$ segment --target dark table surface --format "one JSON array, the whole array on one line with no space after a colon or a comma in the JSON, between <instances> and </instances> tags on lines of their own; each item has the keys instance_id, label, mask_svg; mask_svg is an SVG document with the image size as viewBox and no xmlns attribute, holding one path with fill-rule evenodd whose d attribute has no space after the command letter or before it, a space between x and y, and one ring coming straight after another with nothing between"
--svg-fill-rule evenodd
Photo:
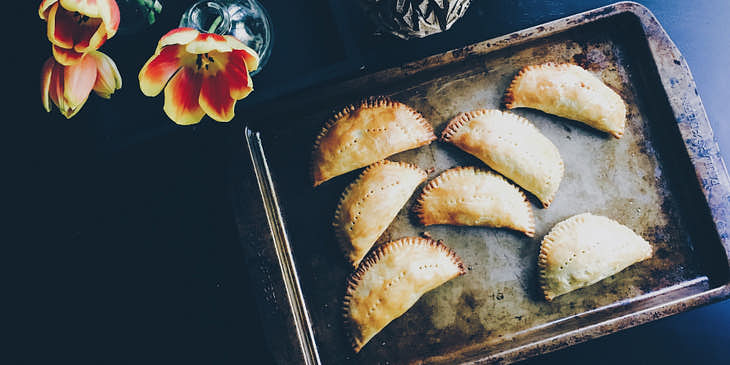
<instances>
[{"instance_id":1,"label":"dark table surface","mask_svg":"<svg viewBox=\"0 0 730 365\"><path fill-rule=\"evenodd\" d=\"M37 88L39 68L50 53L43 23L37 18L35 4L18 12L26 38L19 43L22 53L5 60L11 63L5 85L13 92L6 97L7 157L6 223L10 237L5 243L10 271L5 302L10 304L6 329L11 338L3 355L13 360L1 363L119 363L269 364L270 360L254 300L259 293L251 292L228 192L231 146L239 143L246 110L276 97L334 79L340 79L396 65L610 3L606 1L475 0L467 15L446 33L419 40L404 41L372 34L372 28L352 1L262 1L273 17L276 39L270 64L255 78L256 92L237 104L237 119L225 125L207 119L193 127L177 127L162 113L162 98L145 98L138 89L137 71L151 54L159 37L176 24L184 8L193 2L168 0L159 22L137 33L117 35L101 49L117 60L125 85L109 102L93 95L80 113L71 120L42 111ZM685 363L724 364L730 362L730 302L726 301L657 321L538 358L528 363ZM730 127L724 124L730 112L730 27L730 3L725 0L679 1L658 0L641 2L652 10L684 55L693 72L725 160L730 158Z\"/></svg>"}]
</instances>

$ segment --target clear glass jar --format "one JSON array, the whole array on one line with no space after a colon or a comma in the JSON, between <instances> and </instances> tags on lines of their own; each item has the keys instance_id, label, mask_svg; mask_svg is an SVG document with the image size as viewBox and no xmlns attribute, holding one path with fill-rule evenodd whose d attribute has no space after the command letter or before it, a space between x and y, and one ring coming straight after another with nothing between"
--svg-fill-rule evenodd
<instances>
[{"instance_id":1,"label":"clear glass jar","mask_svg":"<svg viewBox=\"0 0 730 365\"><path fill-rule=\"evenodd\" d=\"M273 42L273 33L270 19L267 12L257 0L215 0L213 1L200 1L192 5L182 18L179 26L194 28L202 32L206 32L233 36L257 52L260 58L259 66L257 70L251 72L251 76L258 73L266 64L271 53Z\"/></svg>"}]
</instances>

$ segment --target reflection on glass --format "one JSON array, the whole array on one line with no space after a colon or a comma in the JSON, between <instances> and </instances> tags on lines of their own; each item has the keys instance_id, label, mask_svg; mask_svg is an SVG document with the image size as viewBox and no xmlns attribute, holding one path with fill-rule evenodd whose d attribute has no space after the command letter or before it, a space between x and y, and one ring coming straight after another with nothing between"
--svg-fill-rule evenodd
<instances>
[{"instance_id":1,"label":"reflection on glass","mask_svg":"<svg viewBox=\"0 0 730 365\"><path fill-rule=\"evenodd\" d=\"M207 32L225 35L232 35L257 52L260 58L259 68L251 73L253 75L260 71L266 64L271 52L273 37L270 19L266 11L257 0L217 0L215 1L200 1L194 4L183 16L180 23L180 27L191 27L203 32Z\"/></svg>"}]
</instances>

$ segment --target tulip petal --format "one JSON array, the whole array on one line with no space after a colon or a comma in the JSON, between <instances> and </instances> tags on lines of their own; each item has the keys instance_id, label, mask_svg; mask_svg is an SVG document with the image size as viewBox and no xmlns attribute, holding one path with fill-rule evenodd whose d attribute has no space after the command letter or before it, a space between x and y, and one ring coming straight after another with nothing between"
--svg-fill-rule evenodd
<instances>
[{"instance_id":1,"label":"tulip petal","mask_svg":"<svg viewBox=\"0 0 730 365\"><path fill-rule=\"evenodd\" d=\"M41 98L44 108L47 112L51 112L50 99L50 88L53 71L56 63L53 57L48 58L42 67L41 78Z\"/></svg>"},{"instance_id":2,"label":"tulip petal","mask_svg":"<svg viewBox=\"0 0 730 365\"><path fill-rule=\"evenodd\" d=\"M88 96L93 88L97 75L96 63L93 57L88 57L84 56L77 64L64 67L64 77L63 94L69 106L73 109L82 104Z\"/></svg>"},{"instance_id":3,"label":"tulip petal","mask_svg":"<svg viewBox=\"0 0 730 365\"><path fill-rule=\"evenodd\" d=\"M81 24L77 25L75 37L75 43L74 48L77 52L84 53L96 50L108 39L105 27L103 25L100 19L91 19Z\"/></svg>"},{"instance_id":4,"label":"tulip petal","mask_svg":"<svg viewBox=\"0 0 730 365\"><path fill-rule=\"evenodd\" d=\"M226 35L225 37L230 47L236 51L240 51L244 55L244 59L246 63L247 68L249 72L257 69L259 64L259 56L257 52L244 44L241 41L230 35Z\"/></svg>"},{"instance_id":5,"label":"tulip petal","mask_svg":"<svg viewBox=\"0 0 730 365\"><path fill-rule=\"evenodd\" d=\"M52 44L52 52L53 56L57 62L65 66L69 66L78 63L85 54L77 52L72 49L66 49Z\"/></svg>"},{"instance_id":6,"label":"tulip petal","mask_svg":"<svg viewBox=\"0 0 730 365\"><path fill-rule=\"evenodd\" d=\"M94 18L101 18L101 15L99 5L100 0L59 0L61 6L71 12L77 12L86 16Z\"/></svg>"},{"instance_id":7,"label":"tulip petal","mask_svg":"<svg viewBox=\"0 0 730 365\"><path fill-rule=\"evenodd\" d=\"M177 28L170 31L161 38L156 49L155 53L159 53L163 48L169 45L182 45L187 44L197 37L199 33L196 29L190 28Z\"/></svg>"},{"instance_id":8,"label":"tulip petal","mask_svg":"<svg viewBox=\"0 0 730 365\"><path fill-rule=\"evenodd\" d=\"M39 15L41 19L46 20L48 19L48 14L50 10L50 7L55 4L59 0L43 0L40 5L39 8Z\"/></svg>"},{"instance_id":9,"label":"tulip petal","mask_svg":"<svg viewBox=\"0 0 730 365\"><path fill-rule=\"evenodd\" d=\"M120 15L118 6L114 0L60 0L60 5L71 13L76 12L89 18L85 23L92 23L93 30L96 35L95 38L91 36L77 38L82 45L76 50L81 51L85 51L98 49L107 39L113 37L116 33L118 29L120 21ZM100 34L97 30L99 26L104 29ZM89 40L88 44L84 43L85 40Z\"/></svg>"},{"instance_id":10,"label":"tulip petal","mask_svg":"<svg viewBox=\"0 0 730 365\"><path fill-rule=\"evenodd\" d=\"M55 61L51 73L51 78L49 90L50 98L59 109L60 113L68 119L74 116L79 112L86 101L86 97L82 102L75 106L71 106L68 101L64 96L64 73L65 67Z\"/></svg>"},{"instance_id":11,"label":"tulip petal","mask_svg":"<svg viewBox=\"0 0 730 365\"><path fill-rule=\"evenodd\" d=\"M104 28L105 27L100 27L91 39L89 46L84 52L87 52L99 49L108 39L109 37Z\"/></svg>"},{"instance_id":12,"label":"tulip petal","mask_svg":"<svg viewBox=\"0 0 730 365\"><path fill-rule=\"evenodd\" d=\"M88 99L88 95L87 98L81 101L81 103L72 108L70 107L69 107L65 109L61 109L61 113L68 119L69 119L76 115L83 107L85 103Z\"/></svg>"},{"instance_id":13,"label":"tulip petal","mask_svg":"<svg viewBox=\"0 0 730 365\"><path fill-rule=\"evenodd\" d=\"M176 45L165 46L160 53L154 55L148 60L139 73L140 88L144 95L149 96L155 96L160 93L168 81L181 66L181 60L182 46Z\"/></svg>"},{"instance_id":14,"label":"tulip petal","mask_svg":"<svg viewBox=\"0 0 730 365\"><path fill-rule=\"evenodd\" d=\"M205 112L213 119L220 122L229 122L234 116L234 109L235 101L230 95L228 82L224 73L220 72L215 75L205 75L203 78L199 101L200 105Z\"/></svg>"},{"instance_id":15,"label":"tulip petal","mask_svg":"<svg viewBox=\"0 0 730 365\"><path fill-rule=\"evenodd\" d=\"M47 34L49 41L60 47L69 49L74 47L74 36L73 31L77 25L77 24L71 13L70 13L56 4L51 7L48 15Z\"/></svg>"},{"instance_id":16,"label":"tulip petal","mask_svg":"<svg viewBox=\"0 0 730 365\"><path fill-rule=\"evenodd\" d=\"M110 57L99 51L93 51L88 54L88 56L94 58L97 66L97 77L93 89L98 95L104 98L109 99L114 92L122 86L121 76L115 63Z\"/></svg>"},{"instance_id":17,"label":"tulip petal","mask_svg":"<svg viewBox=\"0 0 730 365\"><path fill-rule=\"evenodd\" d=\"M225 52L233 51L225 37L212 33L200 33L194 40L187 44L186 51L193 54L199 54L208 53L212 51Z\"/></svg>"},{"instance_id":18,"label":"tulip petal","mask_svg":"<svg viewBox=\"0 0 730 365\"><path fill-rule=\"evenodd\" d=\"M112 0L97 0L98 2L100 16L103 21L106 33L109 38L113 37L116 33L119 27L120 21L120 12L116 1Z\"/></svg>"},{"instance_id":19,"label":"tulip petal","mask_svg":"<svg viewBox=\"0 0 730 365\"><path fill-rule=\"evenodd\" d=\"M183 68L175 74L167 85L164 90L165 100L163 108L168 117L178 124L183 125L189 125L198 123L205 114L198 101L201 87L201 77L193 71L187 68Z\"/></svg>"},{"instance_id":20,"label":"tulip petal","mask_svg":"<svg viewBox=\"0 0 730 365\"><path fill-rule=\"evenodd\" d=\"M65 100L63 96L63 74L64 76L63 66L59 64L54 62L52 71L51 72L51 80L49 86L49 96L52 102L60 109L65 109Z\"/></svg>"},{"instance_id":21,"label":"tulip petal","mask_svg":"<svg viewBox=\"0 0 730 365\"><path fill-rule=\"evenodd\" d=\"M223 71L230 87L230 96L234 99L239 100L245 98L253 89L253 84L248 72L244 58L244 51L235 50L228 55L228 62Z\"/></svg>"}]
</instances>

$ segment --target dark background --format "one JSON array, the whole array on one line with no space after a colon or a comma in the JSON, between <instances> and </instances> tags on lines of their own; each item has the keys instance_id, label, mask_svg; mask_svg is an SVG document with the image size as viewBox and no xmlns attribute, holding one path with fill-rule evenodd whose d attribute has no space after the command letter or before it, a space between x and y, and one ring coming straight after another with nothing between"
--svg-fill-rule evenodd
<instances>
[{"instance_id":1,"label":"dark background","mask_svg":"<svg viewBox=\"0 0 730 365\"><path fill-rule=\"evenodd\" d=\"M44 24L37 16L35 2L24 2L7 23L6 44L13 46L5 52L4 105L5 206L4 279L6 309L2 326L9 338L0 354L13 364L60 363L266 364L270 362L254 300L259 293L251 292L229 195L229 176L232 147L242 142L240 132L246 110L268 100L330 80L345 78L403 63L610 3L606 1L475 0L467 15L448 32L419 40L404 41L386 36L376 36L354 1L322 0L263 0L274 22L275 46L269 65L254 78L256 92L237 104L237 119L225 125L208 119L193 127L177 127L162 112L163 97L145 98L138 89L137 74L161 35L176 25L180 15L193 1L165 1L162 18L152 26L135 33L119 34L101 48L118 63L125 85L108 101L92 95L81 113L67 121L55 110L48 115L42 108L38 92L39 69L50 53ZM688 363L727 364L730 358L730 302L726 301L615 334L535 359L528 363ZM681 1L642 1L658 17L689 63L726 161L730 156L730 128L724 124L729 114L730 4L725 0Z\"/></svg>"}]
</instances>

